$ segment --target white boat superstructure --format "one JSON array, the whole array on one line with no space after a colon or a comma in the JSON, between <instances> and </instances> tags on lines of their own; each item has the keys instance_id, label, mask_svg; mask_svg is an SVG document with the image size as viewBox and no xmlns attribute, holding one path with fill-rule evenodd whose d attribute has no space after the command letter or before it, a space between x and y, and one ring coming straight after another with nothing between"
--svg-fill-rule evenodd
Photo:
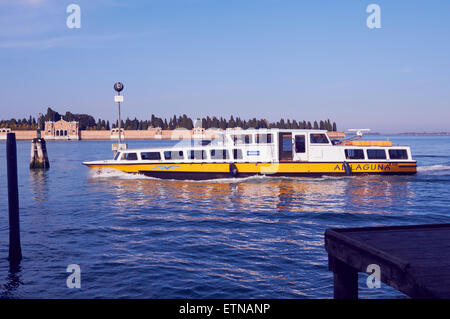
<instances>
[{"instance_id":1,"label":"white boat superstructure","mask_svg":"<svg viewBox=\"0 0 450 319\"><path fill-rule=\"evenodd\" d=\"M294 176L358 174L414 174L416 170L416 161L412 160L410 146L394 146L388 141L365 141L361 140L353 141L332 141L325 130L258 129L236 130L225 131L215 140L185 140L173 146L167 147L132 149L118 151L113 160L87 162L83 163L92 168L100 169L106 167L113 168L132 173L138 173L163 178L191 178L196 179L217 178L233 176L246 176L258 174L271 174L287 176Z\"/></svg>"}]
</instances>

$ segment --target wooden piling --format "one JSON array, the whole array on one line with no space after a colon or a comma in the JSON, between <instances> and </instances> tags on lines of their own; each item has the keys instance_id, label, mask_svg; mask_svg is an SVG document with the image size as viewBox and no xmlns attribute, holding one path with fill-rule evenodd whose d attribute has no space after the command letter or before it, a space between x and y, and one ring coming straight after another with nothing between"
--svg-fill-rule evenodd
<instances>
[{"instance_id":1,"label":"wooden piling","mask_svg":"<svg viewBox=\"0 0 450 319\"><path fill-rule=\"evenodd\" d=\"M334 299L358 299L358 271L337 259L331 256L329 258L329 268L334 274Z\"/></svg>"},{"instance_id":2,"label":"wooden piling","mask_svg":"<svg viewBox=\"0 0 450 319\"><path fill-rule=\"evenodd\" d=\"M44 139L40 138L34 138L32 141L31 148L30 165L30 169L47 169L50 167L46 147L46 142Z\"/></svg>"},{"instance_id":3,"label":"wooden piling","mask_svg":"<svg viewBox=\"0 0 450 319\"><path fill-rule=\"evenodd\" d=\"M19 208L18 180L17 171L17 159L16 140L15 133L8 133L7 136L6 150L7 168L8 192L9 218L9 260L11 264L17 264L21 261L22 257L20 235Z\"/></svg>"},{"instance_id":4,"label":"wooden piling","mask_svg":"<svg viewBox=\"0 0 450 319\"><path fill-rule=\"evenodd\" d=\"M325 247L328 253L330 270L334 271L334 298L358 298L358 272L369 274L369 266L377 265L379 270L379 280L402 292L412 298L437 298L450 299L450 224L426 224L422 225L372 227L333 229L327 229L325 233Z\"/></svg>"}]
</instances>

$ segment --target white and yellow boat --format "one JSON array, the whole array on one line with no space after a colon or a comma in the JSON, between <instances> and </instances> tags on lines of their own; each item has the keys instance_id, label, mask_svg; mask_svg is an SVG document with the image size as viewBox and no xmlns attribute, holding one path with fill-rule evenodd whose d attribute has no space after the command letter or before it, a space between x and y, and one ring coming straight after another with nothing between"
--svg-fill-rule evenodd
<instances>
[{"instance_id":1,"label":"white and yellow boat","mask_svg":"<svg viewBox=\"0 0 450 319\"><path fill-rule=\"evenodd\" d=\"M82 162L92 169L115 169L125 172L166 179L179 179L198 180L235 177L245 177L255 175L265 175L302 177L330 175L393 174L416 174L416 161L412 159L410 146L393 146L392 142L355 140L338 142L330 140L326 130L255 129L251 130L234 130L226 131L216 140L193 140L168 147L119 150L112 160Z\"/></svg>"}]
</instances>

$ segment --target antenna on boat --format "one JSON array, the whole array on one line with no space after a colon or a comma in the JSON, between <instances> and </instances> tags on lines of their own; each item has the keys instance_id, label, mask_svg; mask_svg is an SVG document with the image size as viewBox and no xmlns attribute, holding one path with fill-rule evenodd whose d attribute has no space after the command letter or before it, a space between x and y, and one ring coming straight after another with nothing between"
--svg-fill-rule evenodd
<instances>
[{"instance_id":1,"label":"antenna on boat","mask_svg":"<svg viewBox=\"0 0 450 319\"><path fill-rule=\"evenodd\" d=\"M349 132L356 132L356 136L361 137L362 137L364 132L368 132L372 129L348 129Z\"/></svg>"},{"instance_id":2,"label":"antenna on boat","mask_svg":"<svg viewBox=\"0 0 450 319\"><path fill-rule=\"evenodd\" d=\"M353 136L349 138L342 140L336 143L336 145L344 144L345 143L354 140L359 139L363 137L364 132L368 132L372 129L348 129L349 132L355 132L355 136Z\"/></svg>"}]
</instances>

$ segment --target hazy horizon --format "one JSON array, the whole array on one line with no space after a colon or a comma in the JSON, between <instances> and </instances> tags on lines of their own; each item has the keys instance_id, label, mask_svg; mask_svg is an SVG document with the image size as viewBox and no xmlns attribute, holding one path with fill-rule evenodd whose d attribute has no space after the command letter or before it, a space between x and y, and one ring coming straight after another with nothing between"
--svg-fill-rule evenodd
<instances>
[{"instance_id":1,"label":"hazy horizon","mask_svg":"<svg viewBox=\"0 0 450 319\"><path fill-rule=\"evenodd\" d=\"M450 113L450 43L450 2L441 0L430 3L423 1L349 1L343 2L321 1L215 1L197 0L157 1L73 0L81 9L81 29L69 29L66 24L68 3L54 0L3 0L0 4L0 85L2 89L0 119L35 117L50 107L62 114L68 111L87 114L113 122L117 116L113 87L114 81L124 82L122 118L150 119L151 114L164 118L185 114L192 118L211 116L223 117L238 116L243 119L264 118L272 122L282 118L311 121L329 119L336 122L339 130L354 128L371 128L373 132L388 133L411 132L448 132ZM381 29L368 29L366 7L373 2L381 7Z\"/></svg>"}]
</instances>

